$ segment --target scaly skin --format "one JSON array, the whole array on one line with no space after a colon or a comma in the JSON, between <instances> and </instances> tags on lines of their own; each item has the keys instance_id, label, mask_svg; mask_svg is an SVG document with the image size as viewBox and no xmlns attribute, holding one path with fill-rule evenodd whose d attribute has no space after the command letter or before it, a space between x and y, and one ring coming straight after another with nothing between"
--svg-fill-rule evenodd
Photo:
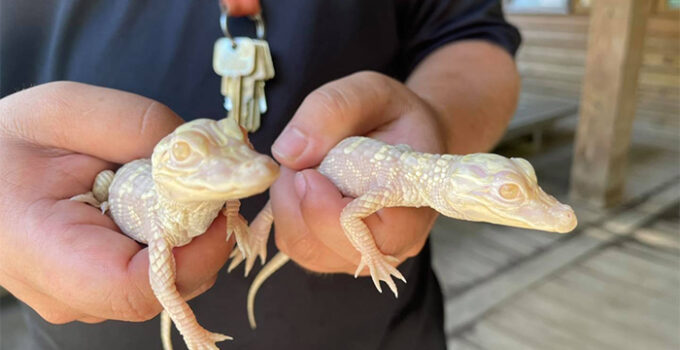
<instances>
[{"instance_id":1,"label":"scaly skin","mask_svg":"<svg viewBox=\"0 0 680 350\"><path fill-rule=\"evenodd\" d=\"M533 167L524 159L516 158L509 159L495 154L443 155L417 152L405 145L392 146L377 140L364 137L350 137L342 141L331 150L319 166L318 171L332 181L343 195L356 198L341 211L340 223L348 239L362 255L355 277L367 266L376 288L381 292L380 281L384 281L397 297L397 288L391 276L404 280L403 276L394 266L398 261L395 257L384 255L377 247L371 233L363 219L381 209L388 207L429 207L446 216L462 220L487 222L510 226L563 233L573 230L578 225L573 210L546 193L539 187ZM253 282L248 295L248 311L251 327L256 328L253 310L255 294L264 280L289 259L284 253L278 253L261 271ZM261 221L250 227L250 242L255 242L251 248L260 252L270 230L272 222L271 207L267 205ZM235 251L236 258L232 263L231 270L242 260L240 253Z\"/></svg>"},{"instance_id":2,"label":"scaly skin","mask_svg":"<svg viewBox=\"0 0 680 350\"><path fill-rule=\"evenodd\" d=\"M171 248L188 244L194 237L203 234L222 210L227 219L227 240L231 234L235 234L240 253L247 255L251 252L247 241L247 223L238 213L240 204L238 200L264 191L271 185L278 175L278 167L272 159L253 150L241 129L232 119L214 120L200 119L182 125L159 142L154 149L151 159L136 160L122 166L114 175L110 170L104 171L98 175L92 192L72 198L102 208L103 213L108 208L114 221L125 235L149 246L149 276L151 287L164 309L162 316L161 335L165 349L171 349L169 316L183 336L189 349L217 349L215 342L232 338L221 334L210 332L200 326L190 308L178 292L175 285L175 262Z\"/></svg>"}]
</instances>

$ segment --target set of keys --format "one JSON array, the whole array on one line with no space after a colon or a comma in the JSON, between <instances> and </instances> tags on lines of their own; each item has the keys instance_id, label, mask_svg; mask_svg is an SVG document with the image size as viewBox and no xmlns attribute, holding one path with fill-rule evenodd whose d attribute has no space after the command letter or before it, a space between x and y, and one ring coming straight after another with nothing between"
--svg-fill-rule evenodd
<instances>
[{"instance_id":1,"label":"set of keys","mask_svg":"<svg viewBox=\"0 0 680 350\"><path fill-rule=\"evenodd\" d=\"M246 37L240 37L232 38L227 27L227 13L223 11L219 21L225 36L217 40L214 46L213 67L216 73L222 77L221 86L221 92L224 97L224 106L228 113L228 117L232 117L249 132L255 132L261 125L261 115L267 111L267 105L265 93L265 81L273 78L275 73L268 43L264 39L264 23L260 14L250 16L256 25L257 40Z\"/></svg>"}]
</instances>

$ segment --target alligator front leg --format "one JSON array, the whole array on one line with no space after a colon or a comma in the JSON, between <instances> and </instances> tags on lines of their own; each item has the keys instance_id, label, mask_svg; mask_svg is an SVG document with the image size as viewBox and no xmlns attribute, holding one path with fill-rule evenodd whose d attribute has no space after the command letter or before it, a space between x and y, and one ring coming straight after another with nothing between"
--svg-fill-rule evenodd
<instances>
[{"instance_id":1,"label":"alligator front leg","mask_svg":"<svg viewBox=\"0 0 680 350\"><path fill-rule=\"evenodd\" d=\"M245 260L245 276L247 277L255 263L257 257L259 256L262 264L266 262L267 248L267 243L273 220L273 214L270 201L268 201L249 226L248 241L248 246L250 250L250 255L245 256L240 250L234 250L230 257L233 259L228 268L228 272L230 272Z\"/></svg>"},{"instance_id":2,"label":"alligator front leg","mask_svg":"<svg viewBox=\"0 0 680 350\"><path fill-rule=\"evenodd\" d=\"M178 329L190 350L219 350L215 343L233 338L222 334L209 332L198 324L194 314L188 305L178 292L175 283L176 273L175 262L171 246L162 235L160 228L156 227L151 230L152 238L148 243L149 255L149 275L150 283L155 295ZM169 339L169 335L163 335L162 339ZM164 332L171 327L162 327Z\"/></svg>"},{"instance_id":3,"label":"alligator front leg","mask_svg":"<svg viewBox=\"0 0 680 350\"><path fill-rule=\"evenodd\" d=\"M227 241L234 233L236 240L236 244L238 249L243 255L248 256L251 254L251 250L249 246L248 237L248 222L239 214L240 206L240 200L228 200L224 209L223 212L227 220Z\"/></svg>"},{"instance_id":4,"label":"alligator front leg","mask_svg":"<svg viewBox=\"0 0 680 350\"><path fill-rule=\"evenodd\" d=\"M393 276L406 282L403 276L392 264L398 263L399 260L393 256L388 256L379 251L371 232L363 220L365 218L379 210L392 204L394 195L387 189L382 188L371 191L355 199L344 208L341 214L340 221L346 235L355 248L361 253L361 261L355 273L356 278L364 267L368 267L374 284L378 291L382 292L380 285L380 281L384 281L389 287L396 297L398 296L397 288L391 276Z\"/></svg>"}]
</instances>

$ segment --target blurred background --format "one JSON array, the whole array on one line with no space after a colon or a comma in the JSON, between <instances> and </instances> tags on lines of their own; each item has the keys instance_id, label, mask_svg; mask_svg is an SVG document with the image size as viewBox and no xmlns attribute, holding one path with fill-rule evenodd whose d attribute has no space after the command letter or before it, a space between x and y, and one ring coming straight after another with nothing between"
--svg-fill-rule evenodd
<instances>
[{"instance_id":1,"label":"blurred background","mask_svg":"<svg viewBox=\"0 0 680 350\"><path fill-rule=\"evenodd\" d=\"M524 41L516 59L523 80L519 107L503 141L494 152L527 158L535 167L541 187L576 209L580 226L571 234L561 235L439 218L432 235L434 261L446 298L446 329L451 349L680 349L680 0L504 0L505 10L510 21L520 28ZM0 288L0 349L17 349L25 331L18 304Z\"/></svg>"},{"instance_id":2,"label":"blurred background","mask_svg":"<svg viewBox=\"0 0 680 350\"><path fill-rule=\"evenodd\" d=\"M451 349L680 349L680 123L680 0L517 0L505 2L505 12L511 22L520 28L524 41L516 59L523 80L519 107L503 142L495 151L508 156L524 156L535 166L540 186L575 208L580 223L576 231L565 236L440 218L432 235L436 269L446 296L446 329Z\"/></svg>"}]
</instances>

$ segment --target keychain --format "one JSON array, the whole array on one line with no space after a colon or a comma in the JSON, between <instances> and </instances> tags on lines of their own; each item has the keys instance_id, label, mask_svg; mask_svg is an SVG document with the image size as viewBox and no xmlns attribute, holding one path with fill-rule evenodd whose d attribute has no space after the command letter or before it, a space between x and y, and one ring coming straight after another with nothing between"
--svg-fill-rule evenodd
<instances>
[{"instance_id":1,"label":"keychain","mask_svg":"<svg viewBox=\"0 0 680 350\"><path fill-rule=\"evenodd\" d=\"M221 86L221 92L224 97L224 106L228 113L228 117L233 117L249 132L255 132L260 126L261 115L267 111L267 104L265 94L265 81L273 78L275 73L268 43L264 40L265 34L265 25L260 13L249 17L255 22L257 40L246 37L240 37L232 38L227 26L227 20L228 16L226 8L220 2L222 13L220 17L220 23L224 36L216 41L214 46L213 67L216 73L222 77Z\"/></svg>"}]
</instances>

